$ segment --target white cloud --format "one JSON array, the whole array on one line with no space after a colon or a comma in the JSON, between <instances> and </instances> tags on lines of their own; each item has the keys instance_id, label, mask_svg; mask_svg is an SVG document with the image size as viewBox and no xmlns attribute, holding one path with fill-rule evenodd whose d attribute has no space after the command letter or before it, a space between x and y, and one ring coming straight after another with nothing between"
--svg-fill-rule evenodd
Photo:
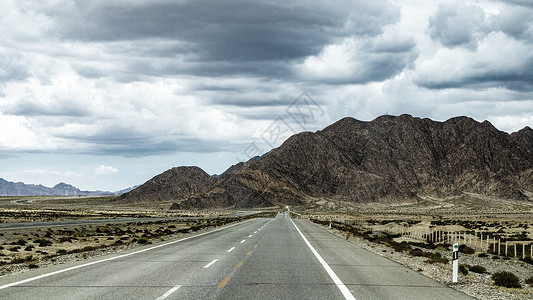
<instances>
[{"instance_id":1,"label":"white cloud","mask_svg":"<svg viewBox=\"0 0 533 300\"><path fill-rule=\"evenodd\" d=\"M100 175L107 175L114 174L118 172L118 169L111 166L100 165L99 167L95 168L95 174Z\"/></svg>"}]
</instances>

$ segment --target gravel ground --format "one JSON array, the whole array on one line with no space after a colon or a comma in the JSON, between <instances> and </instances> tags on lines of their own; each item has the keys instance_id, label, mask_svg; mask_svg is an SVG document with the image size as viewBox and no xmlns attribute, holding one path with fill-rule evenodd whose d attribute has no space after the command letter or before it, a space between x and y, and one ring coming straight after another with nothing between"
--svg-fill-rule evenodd
<instances>
[{"instance_id":1,"label":"gravel ground","mask_svg":"<svg viewBox=\"0 0 533 300\"><path fill-rule=\"evenodd\" d=\"M451 261L447 264L432 264L426 263L427 257L414 257L404 253L395 252L393 249L384 245L373 243L363 239L355 237L350 237L349 241L367 250L381 255L410 268L449 287L453 288L478 299L489 300L514 300L533 299L533 287L523 281L533 275L533 265L514 259L506 260L499 259L495 260L491 256L484 258L477 257L477 254L473 255L468 255L460 253L459 260L459 264L466 264L471 266L478 265L484 266L489 274L480 274L471 272L467 275L459 274L458 283L452 283L452 275L451 252L423 249L425 251L439 252L443 256ZM520 278L522 289L512 289L495 286L491 278L491 274L499 271L510 271ZM341 237L346 238L346 233L335 229L330 229L325 226L322 226L332 233Z\"/></svg>"}]
</instances>

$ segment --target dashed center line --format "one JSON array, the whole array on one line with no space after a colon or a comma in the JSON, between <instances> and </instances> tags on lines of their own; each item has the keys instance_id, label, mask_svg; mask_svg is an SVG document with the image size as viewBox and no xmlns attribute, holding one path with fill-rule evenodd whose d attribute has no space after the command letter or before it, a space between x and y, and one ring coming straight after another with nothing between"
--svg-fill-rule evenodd
<instances>
[{"instance_id":1,"label":"dashed center line","mask_svg":"<svg viewBox=\"0 0 533 300\"><path fill-rule=\"evenodd\" d=\"M164 294L156 299L157 300L162 300L166 298L176 291L182 286L180 285L176 285L178 286L175 286L168 291Z\"/></svg>"},{"instance_id":2,"label":"dashed center line","mask_svg":"<svg viewBox=\"0 0 533 300\"><path fill-rule=\"evenodd\" d=\"M204 266L203 268L208 268L216 262L218 261L218 259L214 259L214 260Z\"/></svg>"},{"instance_id":3,"label":"dashed center line","mask_svg":"<svg viewBox=\"0 0 533 300\"><path fill-rule=\"evenodd\" d=\"M240 242L241 244L245 242L246 240L245 239Z\"/></svg>"},{"instance_id":4,"label":"dashed center line","mask_svg":"<svg viewBox=\"0 0 533 300\"><path fill-rule=\"evenodd\" d=\"M253 236L251 235L247 236L250 238Z\"/></svg>"},{"instance_id":5,"label":"dashed center line","mask_svg":"<svg viewBox=\"0 0 533 300\"><path fill-rule=\"evenodd\" d=\"M228 253L234 250L236 247L233 247L231 248L227 251Z\"/></svg>"},{"instance_id":6,"label":"dashed center line","mask_svg":"<svg viewBox=\"0 0 533 300\"><path fill-rule=\"evenodd\" d=\"M229 277L225 277L217 286L218 288L222 288L228 283L231 278Z\"/></svg>"}]
</instances>

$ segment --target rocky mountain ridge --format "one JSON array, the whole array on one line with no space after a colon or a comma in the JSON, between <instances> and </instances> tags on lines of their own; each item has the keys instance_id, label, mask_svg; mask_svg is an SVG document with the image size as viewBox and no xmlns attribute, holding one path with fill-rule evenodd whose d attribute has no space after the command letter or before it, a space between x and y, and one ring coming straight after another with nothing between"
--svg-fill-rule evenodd
<instances>
[{"instance_id":1,"label":"rocky mountain ridge","mask_svg":"<svg viewBox=\"0 0 533 300\"><path fill-rule=\"evenodd\" d=\"M393 116L387 115L365 122L350 118L344 118L318 132L303 132L292 136L281 145L262 156L233 166L215 179L196 167L184 167L174 168L155 177L131 192L119 197L116 201L176 201L172 208L181 209L235 207L243 208L282 205L302 205L314 199L330 199L352 202L418 202L420 194L440 197L456 195L467 192L520 200L529 200L527 193L533 191L533 130L528 127L511 134L499 131L487 121L479 122L467 117L457 117L441 122L413 117L409 115Z\"/></svg>"},{"instance_id":2,"label":"rocky mountain ridge","mask_svg":"<svg viewBox=\"0 0 533 300\"><path fill-rule=\"evenodd\" d=\"M114 193L107 191L83 191L69 184L62 182L50 188L42 185L28 184L21 182L13 182L0 178L0 196L68 196L91 195L120 195L131 190L137 186L119 191Z\"/></svg>"}]
</instances>

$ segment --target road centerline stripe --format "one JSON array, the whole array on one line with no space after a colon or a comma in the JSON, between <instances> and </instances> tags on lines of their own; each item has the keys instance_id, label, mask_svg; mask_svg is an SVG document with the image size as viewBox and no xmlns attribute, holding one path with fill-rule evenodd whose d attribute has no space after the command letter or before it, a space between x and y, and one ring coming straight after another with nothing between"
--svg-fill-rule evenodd
<instances>
[{"instance_id":1,"label":"road centerline stripe","mask_svg":"<svg viewBox=\"0 0 533 300\"><path fill-rule=\"evenodd\" d=\"M225 277L217 286L218 288L222 288L228 283L231 278L229 277Z\"/></svg>"},{"instance_id":2,"label":"road centerline stripe","mask_svg":"<svg viewBox=\"0 0 533 300\"><path fill-rule=\"evenodd\" d=\"M245 239L240 242L241 244L245 242L246 240Z\"/></svg>"},{"instance_id":3,"label":"road centerline stripe","mask_svg":"<svg viewBox=\"0 0 533 300\"><path fill-rule=\"evenodd\" d=\"M327 263L310 243L297 226L290 218L290 220L293 224L298 232L312 252L321 264L331 278L337 286L343 295L347 300L356 300L356 299L349 290L335 273Z\"/></svg>"},{"instance_id":4,"label":"road centerline stripe","mask_svg":"<svg viewBox=\"0 0 533 300\"><path fill-rule=\"evenodd\" d=\"M168 291L164 294L156 299L157 300L162 300L166 298L172 294L180 288L181 288L181 285L176 285L178 286L175 286Z\"/></svg>"},{"instance_id":5,"label":"road centerline stripe","mask_svg":"<svg viewBox=\"0 0 533 300\"><path fill-rule=\"evenodd\" d=\"M234 250L236 247L233 247L228 250L227 251L228 253Z\"/></svg>"},{"instance_id":6,"label":"road centerline stripe","mask_svg":"<svg viewBox=\"0 0 533 300\"><path fill-rule=\"evenodd\" d=\"M218 259L214 259L214 260L210 262L203 267L204 269L208 268L216 262L218 261Z\"/></svg>"}]
</instances>

